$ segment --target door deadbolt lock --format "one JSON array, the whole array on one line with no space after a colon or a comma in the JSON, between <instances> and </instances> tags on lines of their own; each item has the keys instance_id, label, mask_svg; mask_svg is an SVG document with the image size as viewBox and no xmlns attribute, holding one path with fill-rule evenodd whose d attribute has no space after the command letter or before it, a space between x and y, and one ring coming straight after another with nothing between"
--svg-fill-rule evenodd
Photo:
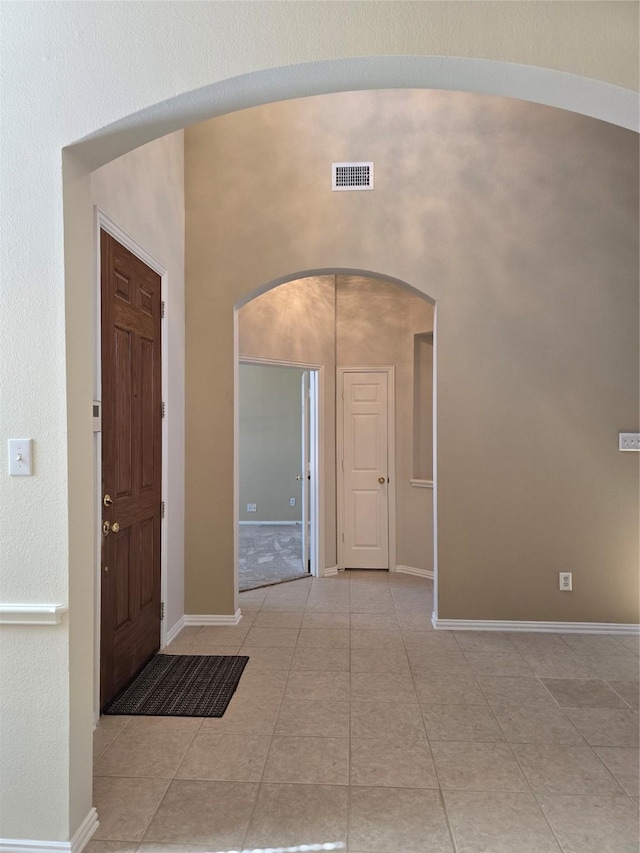
<instances>
[{"instance_id":1,"label":"door deadbolt lock","mask_svg":"<svg viewBox=\"0 0 640 853\"><path fill-rule=\"evenodd\" d=\"M109 494L105 494L103 499L103 503L105 507L109 507L113 504L113 500Z\"/></svg>"}]
</instances>

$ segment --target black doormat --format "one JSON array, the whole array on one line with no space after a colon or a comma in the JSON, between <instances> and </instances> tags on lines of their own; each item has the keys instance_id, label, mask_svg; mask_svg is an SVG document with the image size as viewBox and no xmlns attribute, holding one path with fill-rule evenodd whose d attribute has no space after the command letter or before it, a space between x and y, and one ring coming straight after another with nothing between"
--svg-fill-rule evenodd
<instances>
[{"instance_id":1,"label":"black doormat","mask_svg":"<svg viewBox=\"0 0 640 853\"><path fill-rule=\"evenodd\" d=\"M147 664L130 685L119 694L105 710L105 714L122 715L222 717L236 689L243 671L249 659L247 656L167 655L158 654Z\"/></svg>"}]
</instances>

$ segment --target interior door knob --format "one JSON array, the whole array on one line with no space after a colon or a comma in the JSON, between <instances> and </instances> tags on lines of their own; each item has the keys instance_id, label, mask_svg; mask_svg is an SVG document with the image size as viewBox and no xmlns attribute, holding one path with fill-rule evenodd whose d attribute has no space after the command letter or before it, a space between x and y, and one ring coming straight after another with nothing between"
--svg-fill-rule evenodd
<instances>
[{"instance_id":1,"label":"interior door knob","mask_svg":"<svg viewBox=\"0 0 640 853\"><path fill-rule=\"evenodd\" d=\"M111 528L112 532L116 533L119 532L120 527L119 523L116 522L112 524Z\"/></svg>"},{"instance_id":2,"label":"interior door knob","mask_svg":"<svg viewBox=\"0 0 640 853\"><path fill-rule=\"evenodd\" d=\"M380 477L379 476L378 481L380 484L384 484L385 483L385 479L384 477Z\"/></svg>"}]
</instances>

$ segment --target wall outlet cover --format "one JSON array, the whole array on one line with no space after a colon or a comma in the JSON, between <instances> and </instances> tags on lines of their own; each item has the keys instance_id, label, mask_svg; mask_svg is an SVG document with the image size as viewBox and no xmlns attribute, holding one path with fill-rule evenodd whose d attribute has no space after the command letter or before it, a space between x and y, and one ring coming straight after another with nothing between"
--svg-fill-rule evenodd
<instances>
[{"instance_id":1,"label":"wall outlet cover","mask_svg":"<svg viewBox=\"0 0 640 853\"><path fill-rule=\"evenodd\" d=\"M559 572L559 589L562 591L572 591L572 573L568 572Z\"/></svg>"},{"instance_id":2,"label":"wall outlet cover","mask_svg":"<svg viewBox=\"0 0 640 853\"><path fill-rule=\"evenodd\" d=\"M619 451L633 451L640 452L640 433L619 433Z\"/></svg>"}]
</instances>

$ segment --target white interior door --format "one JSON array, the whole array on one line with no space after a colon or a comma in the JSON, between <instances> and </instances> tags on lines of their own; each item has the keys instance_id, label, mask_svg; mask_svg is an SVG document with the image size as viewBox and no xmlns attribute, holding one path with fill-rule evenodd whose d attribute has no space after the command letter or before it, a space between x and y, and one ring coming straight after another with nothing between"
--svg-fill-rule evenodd
<instances>
[{"instance_id":1,"label":"white interior door","mask_svg":"<svg viewBox=\"0 0 640 853\"><path fill-rule=\"evenodd\" d=\"M306 572L310 570L310 484L310 371L303 371L301 378L302 438L301 445L302 449L301 470L301 512L302 534L302 570Z\"/></svg>"},{"instance_id":2,"label":"white interior door","mask_svg":"<svg viewBox=\"0 0 640 853\"><path fill-rule=\"evenodd\" d=\"M368 371L364 372L345 372L343 388L343 534L344 538L343 559L345 568L389 569L388 398L388 373Z\"/></svg>"}]
</instances>

